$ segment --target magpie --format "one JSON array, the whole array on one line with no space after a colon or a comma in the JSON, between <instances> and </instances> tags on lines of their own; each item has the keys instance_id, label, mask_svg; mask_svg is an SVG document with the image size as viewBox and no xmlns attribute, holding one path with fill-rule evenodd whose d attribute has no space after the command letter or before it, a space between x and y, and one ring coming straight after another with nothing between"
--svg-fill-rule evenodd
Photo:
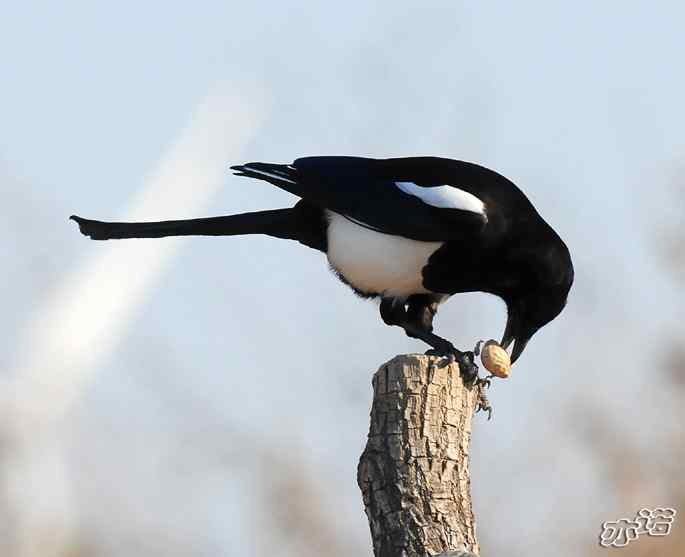
<instances>
[{"instance_id":1,"label":"magpie","mask_svg":"<svg viewBox=\"0 0 685 557\"><path fill-rule=\"evenodd\" d=\"M196 235L221 236L259 234L294 241L324 253L333 272L361 297L380 298L380 316L387 325L402 327L407 335L424 341L432 348L428 353L446 356L449 361L458 361L463 377L473 380L478 374L473 351L462 351L433 332L433 320L440 304L456 293L483 292L500 297L507 306L507 321L500 345L506 349L513 343L510 360L515 363L534 334L562 312L575 275L568 247L516 185L495 171L473 163L437 157L416 157L381 159L343 156L317 156L296 159L291 165L254 162L230 167L236 175L265 181L300 198L293 207L217 217L155 222L103 222L72 215L83 234L95 240Z\"/></svg>"}]
</instances>

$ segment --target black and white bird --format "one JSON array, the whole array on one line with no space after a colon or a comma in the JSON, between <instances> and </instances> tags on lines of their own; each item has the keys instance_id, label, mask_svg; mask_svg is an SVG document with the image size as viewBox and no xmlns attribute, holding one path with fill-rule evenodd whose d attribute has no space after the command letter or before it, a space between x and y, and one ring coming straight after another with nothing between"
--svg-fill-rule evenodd
<instances>
[{"instance_id":1,"label":"black and white bird","mask_svg":"<svg viewBox=\"0 0 685 557\"><path fill-rule=\"evenodd\" d=\"M386 324L402 327L408 336L423 340L432 347L432 352L457 360L466 378L477 377L473 351L461 351L433 332L433 320L439 305L454 294L479 291L499 296L507 305L508 317L500 345L507 349L514 342L510 360L517 361L533 334L557 316L564 308L574 275L569 249L555 231L546 223L520 189L502 175L476 164L437 157L378 159L355 157L320 156L297 159L289 165L255 162L231 167L237 175L264 180L301 198L294 207L218 217L156 222L103 222L72 216L84 234L96 240L194 235L228 235L261 234L294 241L325 253L333 271L360 296L380 298L380 316Z\"/></svg>"}]
</instances>

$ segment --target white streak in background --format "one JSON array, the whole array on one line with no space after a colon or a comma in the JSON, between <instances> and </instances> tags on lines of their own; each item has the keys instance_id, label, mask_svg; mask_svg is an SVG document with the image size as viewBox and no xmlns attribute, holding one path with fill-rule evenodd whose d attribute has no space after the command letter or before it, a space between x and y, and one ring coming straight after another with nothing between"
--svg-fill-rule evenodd
<instances>
[{"instance_id":1,"label":"white streak in background","mask_svg":"<svg viewBox=\"0 0 685 557\"><path fill-rule=\"evenodd\" d=\"M61 555L69 539L71 516L63 455L60 422L83 390L91 376L117 345L129 322L182 243L181 239L159 241L137 240L96 243L83 237L83 249L90 257L64 277L64 281L45 304L37 308L31 317L18 353L20 357L13 368L3 389L1 434L9 445L0 464L4 467L8 501L13 513L11 528L16 534L13 554L19 557ZM239 162L245 147L262 121L265 103L257 101L252 90L241 96L214 91L201 103L175 143L163 157L154 173L149 176L123 216L124 220L147 220L192 217L205 210L212 197L225 183L229 164ZM79 230L65 215L64 226L73 226L75 235Z\"/></svg>"}]
</instances>

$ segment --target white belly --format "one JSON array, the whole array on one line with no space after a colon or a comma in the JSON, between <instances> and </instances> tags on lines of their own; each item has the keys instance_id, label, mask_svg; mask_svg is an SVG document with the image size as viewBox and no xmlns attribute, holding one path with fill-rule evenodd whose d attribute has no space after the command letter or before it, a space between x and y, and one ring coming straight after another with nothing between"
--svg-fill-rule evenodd
<instances>
[{"instance_id":1,"label":"white belly","mask_svg":"<svg viewBox=\"0 0 685 557\"><path fill-rule=\"evenodd\" d=\"M330 264L351 286L364 293L388 296L406 297L413 294L430 292L422 286L422 270L431 255L441 246L443 242L423 242L377 232L359 225L336 213L328 211L329 224L327 236L328 242L327 256Z\"/></svg>"}]
</instances>

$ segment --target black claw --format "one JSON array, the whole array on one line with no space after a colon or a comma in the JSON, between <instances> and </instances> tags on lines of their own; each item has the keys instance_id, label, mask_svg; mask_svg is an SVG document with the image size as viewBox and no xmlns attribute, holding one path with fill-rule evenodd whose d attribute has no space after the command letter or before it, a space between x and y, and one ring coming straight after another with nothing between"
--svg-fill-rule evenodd
<instances>
[{"instance_id":1,"label":"black claw","mask_svg":"<svg viewBox=\"0 0 685 557\"><path fill-rule=\"evenodd\" d=\"M448 356L443 358L437 363L437 367L439 368L443 368L448 367L454 362L454 359Z\"/></svg>"},{"instance_id":2,"label":"black claw","mask_svg":"<svg viewBox=\"0 0 685 557\"><path fill-rule=\"evenodd\" d=\"M425 353L427 355L441 357L443 357L437 365L437 367L442 368L447 367L456 361L456 353L458 352L452 345L448 343L444 347L428 349Z\"/></svg>"},{"instance_id":3,"label":"black claw","mask_svg":"<svg viewBox=\"0 0 685 557\"><path fill-rule=\"evenodd\" d=\"M460 369L460 373L465 383L472 384L478 380L478 373L479 369L474 360L474 352L460 352L456 359Z\"/></svg>"},{"instance_id":4,"label":"black claw","mask_svg":"<svg viewBox=\"0 0 685 557\"><path fill-rule=\"evenodd\" d=\"M480 340L476 343L476 344L473 351L475 355L475 356L479 356L484 341Z\"/></svg>"},{"instance_id":5,"label":"black claw","mask_svg":"<svg viewBox=\"0 0 685 557\"><path fill-rule=\"evenodd\" d=\"M476 382L478 378L478 367L474 361L475 357L473 352L462 352L458 350L450 344L447 344L443 347L431 349L425 352L426 355L441 356L444 358L437 364L439 368L446 367L455 362L459 364L460 373L465 383L472 384Z\"/></svg>"},{"instance_id":6,"label":"black claw","mask_svg":"<svg viewBox=\"0 0 685 557\"><path fill-rule=\"evenodd\" d=\"M479 400L478 405L476 412L487 411L488 415L488 421L490 421L492 417L493 409L484 393L482 393Z\"/></svg>"},{"instance_id":7,"label":"black claw","mask_svg":"<svg viewBox=\"0 0 685 557\"><path fill-rule=\"evenodd\" d=\"M490 389L491 385L491 381L489 376L484 378L478 378L477 383L480 386L482 386L487 389Z\"/></svg>"},{"instance_id":8,"label":"black claw","mask_svg":"<svg viewBox=\"0 0 685 557\"><path fill-rule=\"evenodd\" d=\"M488 412L488 416L487 420L490 421L492 417L492 413L493 413L492 407L489 407L484 409Z\"/></svg>"}]
</instances>

